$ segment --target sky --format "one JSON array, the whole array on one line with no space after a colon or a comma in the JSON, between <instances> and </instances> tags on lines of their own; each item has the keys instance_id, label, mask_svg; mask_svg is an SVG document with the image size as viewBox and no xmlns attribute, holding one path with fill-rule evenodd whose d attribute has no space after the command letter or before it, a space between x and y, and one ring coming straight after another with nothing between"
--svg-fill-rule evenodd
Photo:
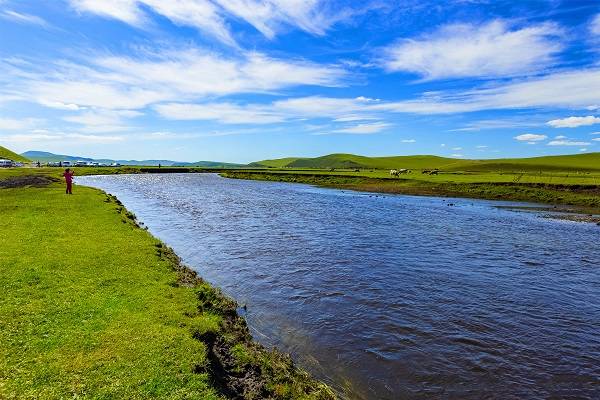
<instances>
[{"instance_id":1,"label":"sky","mask_svg":"<svg viewBox=\"0 0 600 400\"><path fill-rule=\"evenodd\" d=\"M600 151L600 0L362 0L0 0L0 145L19 152L35 150L90 157L120 159L170 159L180 161L208 160L243 163L270 158L348 153L375 156L430 154L460 158L523 157Z\"/></svg>"}]
</instances>

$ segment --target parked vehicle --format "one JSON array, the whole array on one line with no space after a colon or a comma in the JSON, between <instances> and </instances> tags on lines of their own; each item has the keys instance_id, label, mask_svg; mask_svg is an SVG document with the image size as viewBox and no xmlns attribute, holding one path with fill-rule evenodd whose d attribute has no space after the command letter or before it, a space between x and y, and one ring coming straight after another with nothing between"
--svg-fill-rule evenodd
<instances>
[{"instance_id":1,"label":"parked vehicle","mask_svg":"<svg viewBox=\"0 0 600 400\"><path fill-rule=\"evenodd\" d=\"M0 159L0 167L6 168L11 167L13 167L13 162L12 160L4 159Z\"/></svg>"}]
</instances>

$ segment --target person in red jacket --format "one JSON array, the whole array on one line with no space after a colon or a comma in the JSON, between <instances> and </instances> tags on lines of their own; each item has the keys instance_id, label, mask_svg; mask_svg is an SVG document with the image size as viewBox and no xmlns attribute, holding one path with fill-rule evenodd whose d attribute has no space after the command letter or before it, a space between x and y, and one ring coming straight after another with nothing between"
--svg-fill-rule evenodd
<instances>
[{"instance_id":1,"label":"person in red jacket","mask_svg":"<svg viewBox=\"0 0 600 400\"><path fill-rule=\"evenodd\" d=\"M66 194L72 194L72 182L74 174L75 173L68 168L67 168L63 174L64 177L66 182Z\"/></svg>"}]
</instances>

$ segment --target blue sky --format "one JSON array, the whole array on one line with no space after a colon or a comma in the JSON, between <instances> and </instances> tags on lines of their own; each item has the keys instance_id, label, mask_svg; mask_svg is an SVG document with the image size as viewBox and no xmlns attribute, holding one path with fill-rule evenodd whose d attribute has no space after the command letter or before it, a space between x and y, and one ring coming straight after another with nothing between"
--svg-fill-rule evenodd
<instances>
[{"instance_id":1,"label":"blue sky","mask_svg":"<svg viewBox=\"0 0 600 400\"><path fill-rule=\"evenodd\" d=\"M18 151L41 150L86 156L137 159L164 158L186 161L207 160L242 162L288 156L315 156L340 152L372 155L432 154L469 158L500 158L600 151L600 2L595 0L488 0L407 1L236 0L0 0L0 144Z\"/></svg>"}]
</instances>

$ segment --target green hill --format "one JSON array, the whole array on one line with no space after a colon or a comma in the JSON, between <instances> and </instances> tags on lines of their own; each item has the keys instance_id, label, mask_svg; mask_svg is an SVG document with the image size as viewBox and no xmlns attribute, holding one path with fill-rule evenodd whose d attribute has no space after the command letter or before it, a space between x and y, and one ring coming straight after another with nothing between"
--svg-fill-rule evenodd
<instances>
[{"instance_id":1,"label":"green hill","mask_svg":"<svg viewBox=\"0 0 600 400\"><path fill-rule=\"evenodd\" d=\"M567 171L593 171L600 170L600 153L587 153L583 154L509 159L494 159L480 160L458 159L427 155L379 157L368 157L350 154L333 154L312 158L286 158L260 161L249 164L249 166L279 168L304 168L327 169L331 168L342 169L354 168L365 169L396 169L400 168L415 169L432 169L437 168L442 170L459 171L542 171L554 170Z\"/></svg>"},{"instance_id":2,"label":"green hill","mask_svg":"<svg viewBox=\"0 0 600 400\"><path fill-rule=\"evenodd\" d=\"M317 168L321 169L334 168L386 169L405 168L417 169L428 168L449 168L471 163L468 161L427 155L405 156L379 157L369 157L350 154L331 154L329 155L312 158L286 158L260 161L249 164L249 166L259 166L277 168Z\"/></svg>"},{"instance_id":3,"label":"green hill","mask_svg":"<svg viewBox=\"0 0 600 400\"><path fill-rule=\"evenodd\" d=\"M463 170L470 171L548 171L552 170L559 171L595 171L600 170L600 153L590 153L570 155L546 156L538 157L510 159L476 160L464 160L470 162L470 165L465 165Z\"/></svg>"},{"instance_id":4,"label":"green hill","mask_svg":"<svg viewBox=\"0 0 600 400\"><path fill-rule=\"evenodd\" d=\"M30 160L25 157L13 152L6 148L2 146L0 146L0 159L8 159L13 161L22 162L30 162Z\"/></svg>"},{"instance_id":5,"label":"green hill","mask_svg":"<svg viewBox=\"0 0 600 400\"><path fill-rule=\"evenodd\" d=\"M286 167L291 163L298 160L301 160L301 158L291 157L286 158L265 160L254 162L247 165L253 167L261 167L278 168L282 168Z\"/></svg>"}]
</instances>

